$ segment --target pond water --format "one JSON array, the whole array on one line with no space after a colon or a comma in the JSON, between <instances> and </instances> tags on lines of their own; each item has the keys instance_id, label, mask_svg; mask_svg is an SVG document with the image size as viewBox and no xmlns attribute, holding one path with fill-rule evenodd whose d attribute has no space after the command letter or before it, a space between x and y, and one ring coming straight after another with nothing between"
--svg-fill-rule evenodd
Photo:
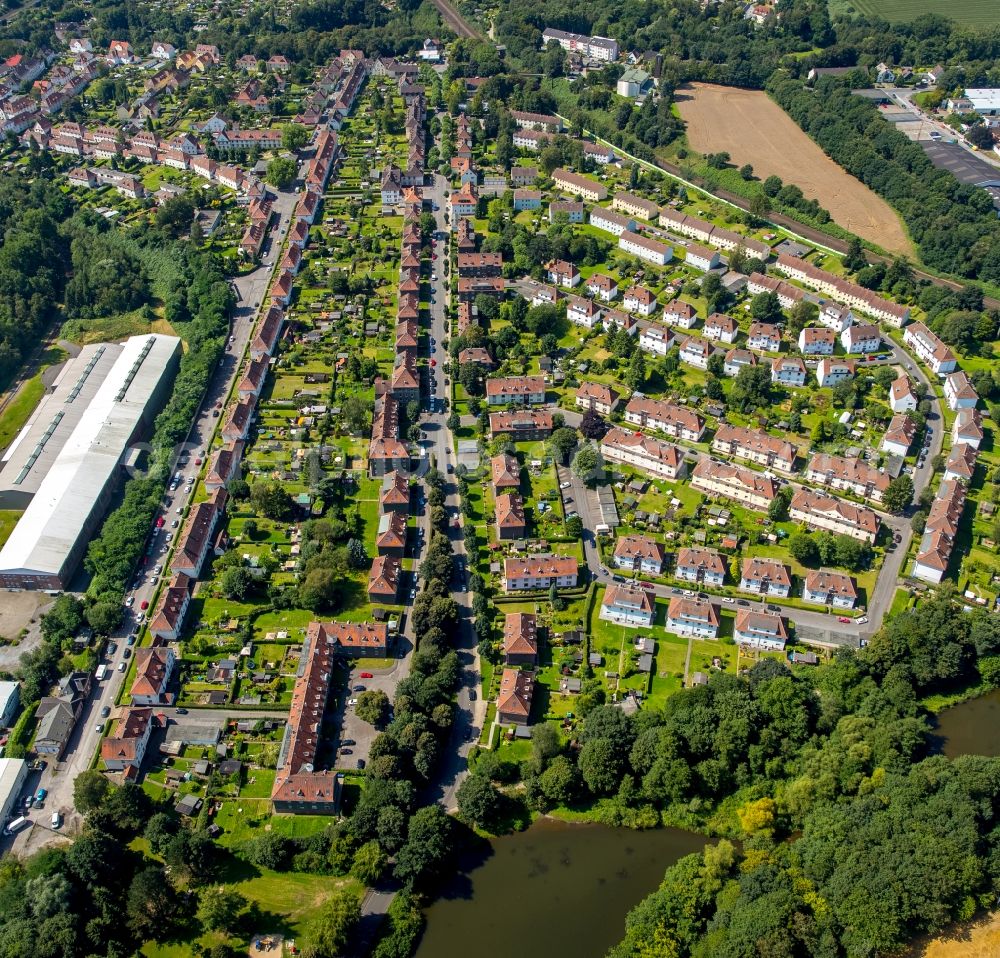
<instances>
[{"instance_id":1,"label":"pond water","mask_svg":"<svg viewBox=\"0 0 1000 958\"><path fill-rule=\"evenodd\" d=\"M942 752L951 759L962 755L980 755L990 757L1000 756L1000 690L993 691L942 710L937 717L937 727L935 733L940 742Z\"/></svg>"},{"instance_id":2,"label":"pond water","mask_svg":"<svg viewBox=\"0 0 1000 958\"><path fill-rule=\"evenodd\" d=\"M599 958L622 937L627 912L658 886L667 867L685 855L703 849L705 837L678 829L639 831L542 819L526 831L491 841L485 860L470 862L428 910L426 930L415 958L512 958L553 958L557 956Z\"/></svg>"}]
</instances>

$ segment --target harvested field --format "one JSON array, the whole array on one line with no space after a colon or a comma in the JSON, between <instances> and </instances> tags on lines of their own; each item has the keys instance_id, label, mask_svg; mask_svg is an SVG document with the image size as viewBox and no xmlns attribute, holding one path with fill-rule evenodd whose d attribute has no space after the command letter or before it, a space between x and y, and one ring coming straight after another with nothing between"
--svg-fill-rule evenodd
<instances>
[{"instance_id":1,"label":"harvested field","mask_svg":"<svg viewBox=\"0 0 1000 958\"><path fill-rule=\"evenodd\" d=\"M1000 913L994 912L974 921L955 925L931 940L923 939L914 945L906 954L906 958L993 958L1000 953Z\"/></svg>"},{"instance_id":2,"label":"harvested field","mask_svg":"<svg viewBox=\"0 0 1000 958\"><path fill-rule=\"evenodd\" d=\"M760 179L775 174L785 182L799 186L807 198L815 199L828 210L836 223L890 252L915 255L914 249L897 215L888 204L829 158L765 92L697 83L680 89L676 95L677 106L687 126L687 137L691 147L702 153L727 152L737 167L749 162Z\"/></svg>"},{"instance_id":3,"label":"harvested field","mask_svg":"<svg viewBox=\"0 0 1000 958\"><path fill-rule=\"evenodd\" d=\"M830 15L847 15L856 13L880 17L891 22L908 22L919 16L930 13L944 15L960 24L976 28L986 28L1000 24L1000 5L994 0L950 0L946 11L942 9L941 0L830 0Z\"/></svg>"}]
</instances>

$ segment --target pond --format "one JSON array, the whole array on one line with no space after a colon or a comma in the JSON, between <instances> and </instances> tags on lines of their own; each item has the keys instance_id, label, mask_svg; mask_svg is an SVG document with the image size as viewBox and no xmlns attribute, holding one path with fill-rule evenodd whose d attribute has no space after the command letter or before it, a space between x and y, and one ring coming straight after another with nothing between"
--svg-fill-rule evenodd
<instances>
[{"instance_id":1,"label":"pond","mask_svg":"<svg viewBox=\"0 0 1000 958\"><path fill-rule=\"evenodd\" d=\"M551 958L560 954L577 958L599 958L622 937L627 912L660 884L667 867L685 855L703 849L705 837L678 829L639 831L542 819L524 832L493 840L485 859L468 863L468 870L459 874L427 912L427 927L415 958L511 958Z\"/></svg>"},{"instance_id":2,"label":"pond","mask_svg":"<svg viewBox=\"0 0 1000 958\"><path fill-rule=\"evenodd\" d=\"M939 741L942 752L950 759L963 755L980 755L990 757L1000 756L1000 688L942 710L938 715L935 734Z\"/></svg>"}]
</instances>

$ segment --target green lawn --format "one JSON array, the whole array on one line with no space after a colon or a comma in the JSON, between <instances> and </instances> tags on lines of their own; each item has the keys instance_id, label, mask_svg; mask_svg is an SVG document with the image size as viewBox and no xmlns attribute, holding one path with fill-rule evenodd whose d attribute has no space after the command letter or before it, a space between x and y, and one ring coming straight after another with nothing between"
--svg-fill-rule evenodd
<instances>
[{"instance_id":1,"label":"green lawn","mask_svg":"<svg viewBox=\"0 0 1000 958\"><path fill-rule=\"evenodd\" d=\"M18 510L0 510L0 546L6 543L18 521L23 513Z\"/></svg>"}]
</instances>

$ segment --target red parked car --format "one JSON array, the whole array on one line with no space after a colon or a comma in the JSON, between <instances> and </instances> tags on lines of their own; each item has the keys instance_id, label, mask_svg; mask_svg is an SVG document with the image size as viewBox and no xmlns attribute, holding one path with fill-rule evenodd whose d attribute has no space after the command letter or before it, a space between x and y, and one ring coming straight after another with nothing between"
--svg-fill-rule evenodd
<instances>
[{"instance_id":1,"label":"red parked car","mask_svg":"<svg viewBox=\"0 0 1000 958\"><path fill-rule=\"evenodd\" d=\"M148 609L149 605L149 601L147 600L143 600L140 604L140 609L144 611Z\"/></svg>"},{"instance_id":2,"label":"red parked car","mask_svg":"<svg viewBox=\"0 0 1000 958\"><path fill-rule=\"evenodd\" d=\"M373 674L370 672L361 672L358 677L365 679L369 679L373 678Z\"/></svg>"}]
</instances>

